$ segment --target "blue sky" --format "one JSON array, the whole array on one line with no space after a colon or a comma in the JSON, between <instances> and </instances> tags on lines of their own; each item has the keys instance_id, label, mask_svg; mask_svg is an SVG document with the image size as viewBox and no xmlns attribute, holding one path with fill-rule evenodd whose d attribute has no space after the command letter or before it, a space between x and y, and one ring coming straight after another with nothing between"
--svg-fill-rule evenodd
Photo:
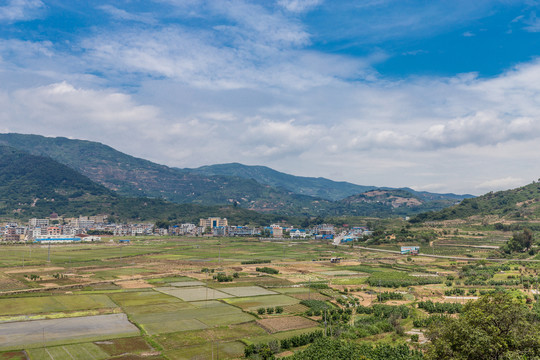
<instances>
[{"instance_id":1,"label":"blue sky","mask_svg":"<svg viewBox=\"0 0 540 360\"><path fill-rule=\"evenodd\" d=\"M99 141L133 155L172 166L189 167L228 162L265 165L296 175L324 177L367 185L408 186L421 190L478 194L525 184L540 177L540 105L540 1L445 1L370 0L358 1L302 0L249 1L245 0L119 0L111 1L6 0L0 6L0 132L34 133Z\"/></svg>"}]
</instances>

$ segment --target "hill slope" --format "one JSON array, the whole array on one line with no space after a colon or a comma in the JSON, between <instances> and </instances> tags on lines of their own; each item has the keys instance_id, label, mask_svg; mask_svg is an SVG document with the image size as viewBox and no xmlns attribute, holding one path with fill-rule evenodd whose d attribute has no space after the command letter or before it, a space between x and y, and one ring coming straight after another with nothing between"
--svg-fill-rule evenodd
<instances>
[{"instance_id":1,"label":"hill slope","mask_svg":"<svg viewBox=\"0 0 540 360\"><path fill-rule=\"evenodd\" d=\"M228 176L208 176L179 169L172 168L122 153L104 144L89 141L68 139L60 137L52 138L35 135L13 134L0 134L0 143L11 146L35 155L46 156L70 167L100 184L123 195L161 198L178 203L194 203L207 205L228 204L238 203L241 207L263 212L279 211L284 214L295 214L306 208L310 208L314 214L320 210L319 200L311 197L295 194L293 192L261 184L254 180Z\"/></svg>"},{"instance_id":2,"label":"hill slope","mask_svg":"<svg viewBox=\"0 0 540 360\"><path fill-rule=\"evenodd\" d=\"M32 155L4 145L0 145L0 217L26 219L33 217L47 217L53 212L69 217L83 215L109 214L120 220L155 220L162 219L196 221L199 217L218 216L226 217L235 222L243 224L248 222L264 224L275 219L270 216L230 206L203 206L192 204L181 205L169 203L159 199L135 198L126 198L121 196L68 167L49 158Z\"/></svg>"},{"instance_id":3,"label":"hill slope","mask_svg":"<svg viewBox=\"0 0 540 360\"><path fill-rule=\"evenodd\" d=\"M261 212L300 216L349 215L387 216L417 214L419 207L402 206L408 202L404 199L399 206L375 206L368 202L356 202L353 207L349 204L330 200L376 189L371 186L362 186L344 182L337 182L322 178L313 178L299 177L278 172L267 167L230 164L211 166L195 169L177 169L157 164L122 153L108 146L95 142L62 138L51 138L35 135L11 134L0 134L0 144L5 144L36 155L49 157L69 167L121 195L129 196L158 198L178 203L189 203L205 205L218 205L229 204ZM422 203L423 209L440 209L452 204L464 196L449 194L435 194L415 191L410 189L403 189L403 194L405 199L412 195ZM316 197L311 195L323 195Z\"/></svg>"},{"instance_id":4,"label":"hill slope","mask_svg":"<svg viewBox=\"0 0 540 360\"><path fill-rule=\"evenodd\" d=\"M214 175L234 176L247 179L253 179L259 183L275 187L283 188L297 194L307 195L333 201L342 199L348 196L376 189L376 186L366 186L358 185L346 182L339 182L320 177L320 178L296 176L280 172L264 166L250 166L237 163L230 163L205 166L193 169L184 169L209 176Z\"/></svg>"},{"instance_id":5,"label":"hill slope","mask_svg":"<svg viewBox=\"0 0 540 360\"><path fill-rule=\"evenodd\" d=\"M518 188L504 191L492 192L486 194L472 199L466 199L457 205L439 211L420 214L411 220L415 222L448 220L457 219L464 219L473 216L482 216L495 215L506 218L523 219L531 220L540 218L540 183L532 182L534 183Z\"/></svg>"}]
</instances>

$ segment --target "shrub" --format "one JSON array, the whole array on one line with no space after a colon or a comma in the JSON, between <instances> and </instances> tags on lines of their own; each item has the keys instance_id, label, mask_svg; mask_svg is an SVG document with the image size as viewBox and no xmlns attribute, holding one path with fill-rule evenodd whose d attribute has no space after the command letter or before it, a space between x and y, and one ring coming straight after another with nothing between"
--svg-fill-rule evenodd
<instances>
[{"instance_id":1,"label":"shrub","mask_svg":"<svg viewBox=\"0 0 540 360\"><path fill-rule=\"evenodd\" d=\"M269 274L279 274L279 271L276 269L268 267L261 267L263 268L257 267L256 270L257 272L261 272Z\"/></svg>"}]
</instances>

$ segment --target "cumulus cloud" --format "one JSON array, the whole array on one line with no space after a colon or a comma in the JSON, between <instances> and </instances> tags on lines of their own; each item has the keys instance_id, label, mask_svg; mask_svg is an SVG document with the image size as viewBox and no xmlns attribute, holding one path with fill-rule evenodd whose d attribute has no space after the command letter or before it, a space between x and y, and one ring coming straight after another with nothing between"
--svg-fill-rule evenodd
<instances>
[{"instance_id":1,"label":"cumulus cloud","mask_svg":"<svg viewBox=\"0 0 540 360\"><path fill-rule=\"evenodd\" d=\"M0 22L10 22L30 20L35 18L45 6L41 0L8 0L6 5L0 6Z\"/></svg>"},{"instance_id":2,"label":"cumulus cloud","mask_svg":"<svg viewBox=\"0 0 540 360\"><path fill-rule=\"evenodd\" d=\"M381 51L364 57L350 57L317 51L312 45L314 35L300 21L300 14L316 7L332 6L330 2L282 0L269 6L239 0L215 1L155 0L172 8L173 15L192 21L208 21L210 26L192 27L173 21L161 22L145 15L110 6L99 8L116 19L129 22L131 26L117 25L114 30L99 28L73 39L73 53L62 51L58 43L0 39L0 130L98 140L131 154L169 165L183 167L234 161L266 165L298 175L325 176L340 174L337 179L363 184L385 186L410 186L441 191L478 192L517 184L522 179L537 178L540 170L536 156L540 149L540 61L534 60L490 78L481 78L472 73L448 77L424 76L396 80L384 79L371 65L389 56ZM373 0L367 8L395 4L390 0Z\"/></svg>"}]
</instances>

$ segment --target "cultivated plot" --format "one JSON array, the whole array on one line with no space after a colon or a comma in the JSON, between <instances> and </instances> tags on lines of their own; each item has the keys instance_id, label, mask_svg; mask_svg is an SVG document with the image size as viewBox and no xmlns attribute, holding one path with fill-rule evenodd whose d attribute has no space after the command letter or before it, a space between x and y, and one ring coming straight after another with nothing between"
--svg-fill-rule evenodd
<instances>
[{"instance_id":1,"label":"cultivated plot","mask_svg":"<svg viewBox=\"0 0 540 360\"><path fill-rule=\"evenodd\" d=\"M92 343L84 343L82 344L76 344L43 348L30 349L28 352L32 360L70 360L77 359L100 360L108 359L110 356L99 347Z\"/></svg>"},{"instance_id":2,"label":"cultivated plot","mask_svg":"<svg viewBox=\"0 0 540 360\"><path fill-rule=\"evenodd\" d=\"M232 287L224 288L220 289L221 291L232 295L238 297L254 296L267 295L274 295L278 293L258 286L246 286L244 287Z\"/></svg>"},{"instance_id":3,"label":"cultivated plot","mask_svg":"<svg viewBox=\"0 0 540 360\"><path fill-rule=\"evenodd\" d=\"M208 359L212 359L213 357L221 359L236 359L241 357L244 352L244 346L241 342L237 341L221 343L209 341L207 344L187 347L178 350L174 350L164 353L167 357L179 360Z\"/></svg>"},{"instance_id":4,"label":"cultivated plot","mask_svg":"<svg viewBox=\"0 0 540 360\"><path fill-rule=\"evenodd\" d=\"M111 299L123 307L132 306L144 305L148 306L157 304L170 303L177 303L182 301L180 299L155 291L151 290L149 291L135 291L115 293L109 295Z\"/></svg>"},{"instance_id":5,"label":"cultivated plot","mask_svg":"<svg viewBox=\"0 0 540 360\"><path fill-rule=\"evenodd\" d=\"M128 307L124 309L129 313L132 320L140 325L150 334L156 334L204 329L218 325L226 325L242 323L254 320L254 317L233 306L216 301L199 301L201 302L189 303L185 302L162 304L158 304L151 306L144 306Z\"/></svg>"},{"instance_id":6,"label":"cultivated plot","mask_svg":"<svg viewBox=\"0 0 540 360\"><path fill-rule=\"evenodd\" d=\"M251 311L255 311L261 307L267 307L284 306L291 305L299 303L300 300L284 295L264 295L262 296L236 298L224 299L228 303L239 307L244 310Z\"/></svg>"},{"instance_id":7,"label":"cultivated plot","mask_svg":"<svg viewBox=\"0 0 540 360\"><path fill-rule=\"evenodd\" d=\"M176 282L170 283L170 286L179 287L189 287L200 286L204 286L205 284L205 283L198 281L183 281L181 282Z\"/></svg>"},{"instance_id":8,"label":"cultivated plot","mask_svg":"<svg viewBox=\"0 0 540 360\"><path fill-rule=\"evenodd\" d=\"M316 327L320 324L312 320L299 316L289 316L287 317L283 317L263 319L257 321L258 324L269 332L272 333L284 331Z\"/></svg>"},{"instance_id":9,"label":"cultivated plot","mask_svg":"<svg viewBox=\"0 0 540 360\"><path fill-rule=\"evenodd\" d=\"M348 270L335 270L333 271L326 271L318 272L318 274L320 274L328 276L356 276L360 275L359 273L354 271ZM366 276L368 276L367 273Z\"/></svg>"},{"instance_id":10,"label":"cultivated plot","mask_svg":"<svg viewBox=\"0 0 540 360\"><path fill-rule=\"evenodd\" d=\"M206 287L200 286L195 287L190 287L182 288L168 287L156 288L157 291L176 297L185 301L195 301L208 300L228 298L234 296L218 290Z\"/></svg>"},{"instance_id":11,"label":"cultivated plot","mask_svg":"<svg viewBox=\"0 0 540 360\"><path fill-rule=\"evenodd\" d=\"M11 298L0 299L0 316L8 315L31 314L58 312L107 308L114 308L118 306L105 295L96 294L98 295L68 295L37 297Z\"/></svg>"},{"instance_id":12,"label":"cultivated plot","mask_svg":"<svg viewBox=\"0 0 540 360\"><path fill-rule=\"evenodd\" d=\"M129 335L135 335L139 334L139 329L128 321L126 314L112 314L108 315L104 315L70 318L31 321L0 324L0 348L11 348L23 345L30 347L37 344L41 345L50 343L67 342L70 340L78 339L111 338Z\"/></svg>"}]
</instances>

